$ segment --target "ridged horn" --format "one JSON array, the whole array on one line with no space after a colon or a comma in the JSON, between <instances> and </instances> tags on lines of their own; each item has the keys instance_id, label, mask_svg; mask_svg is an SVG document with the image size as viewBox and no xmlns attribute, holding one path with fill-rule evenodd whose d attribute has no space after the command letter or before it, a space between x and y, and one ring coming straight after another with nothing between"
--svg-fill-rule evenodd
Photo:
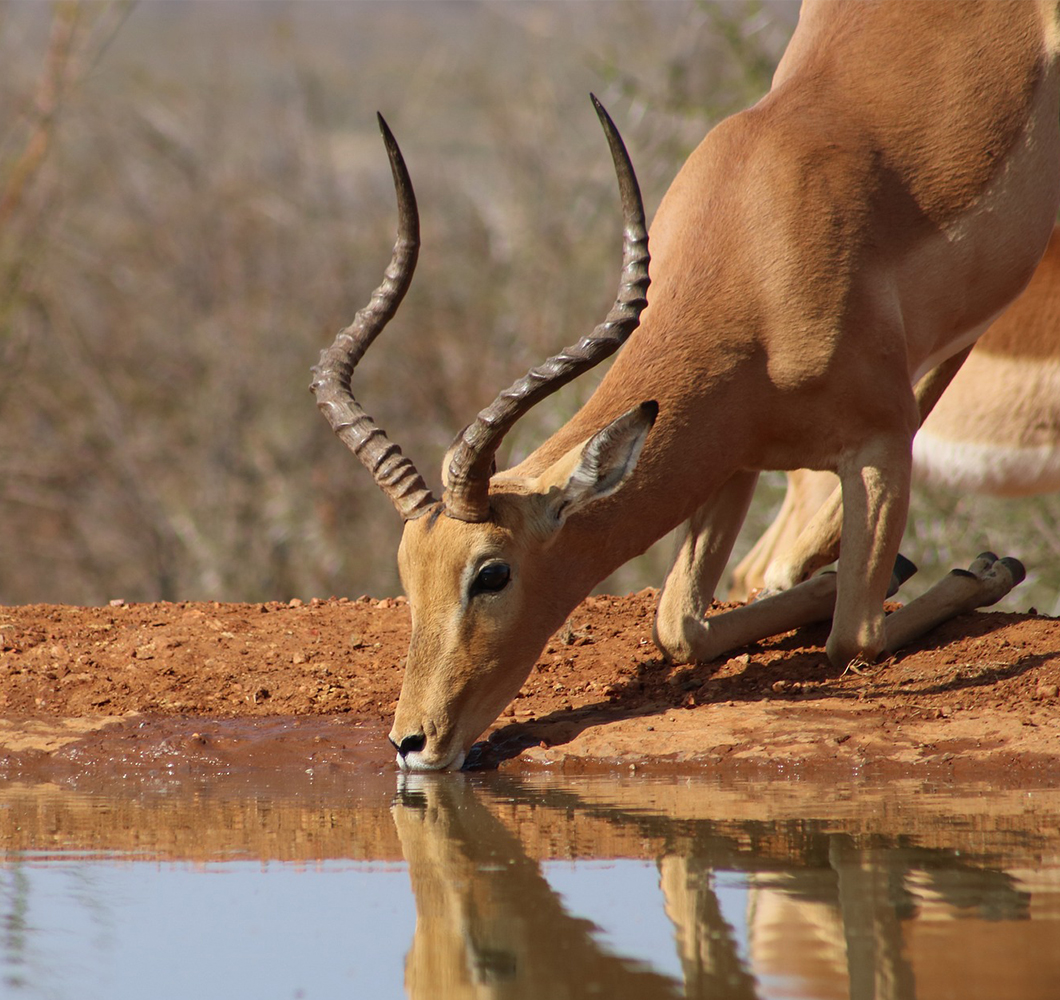
<instances>
[{"instance_id":1,"label":"ridged horn","mask_svg":"<svg viewBox=\"0 0 1060 1000\"><path fill-rule=\"evenodd\" d=\"M489 482L498 445L517 420L534 405L614 353L636 329L647 298L649 257L646 226L639 186L627 152L617 128L595 95L590 95L610 146L618 179L624 218L623 265L617 298L606 318L590 335L543 362L498 395L458 437L451 450L444 499L447 515L468 522L481 522L489 517Z\"/></svg>"},{"instance_id":2,"label":"ridged horn","mask_svg":"<svg viewBox=\"0 0 1060 1000\"><path fill-rule=\"evenodd\" d=\"M400 150L383 116L377 115L390 163L397 197L399 217L398 232L391 260L382 282L373 294L368 305L358 312L350 325L339 332L331 346L322 352L319 364L312 369L314 377L310 387L321 411L339 437L364 465L404 519L411 520L424 514L437 502L413 464L364 410L352 394L351 379L355 368L365 352L396 312L411 282L419 250L419 219L414 191Z\"/></svg>"}]
</instances>

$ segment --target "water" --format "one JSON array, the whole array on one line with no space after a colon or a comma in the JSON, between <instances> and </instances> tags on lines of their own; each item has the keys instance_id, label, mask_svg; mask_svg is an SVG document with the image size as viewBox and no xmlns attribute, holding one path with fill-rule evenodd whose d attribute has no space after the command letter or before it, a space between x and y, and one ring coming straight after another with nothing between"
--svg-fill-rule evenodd
<instances>
[{"instance_id":1,"label":"water","mask_svg":"<svg viewBox=\"0 0 1060 1000\"><path fill-rule=\"evenodd\" d=\"M477 997L738 998L1050 998L1060 997L1060 791L1041 789L935 788L914 782L823 786L784 780L754 784L695 777L453 775L411 780L335 769L326 774L270 776L249 772L100 782L10 782L0 789L0 996L32 998L452 998Z\"/></svg>"}]
</instances>

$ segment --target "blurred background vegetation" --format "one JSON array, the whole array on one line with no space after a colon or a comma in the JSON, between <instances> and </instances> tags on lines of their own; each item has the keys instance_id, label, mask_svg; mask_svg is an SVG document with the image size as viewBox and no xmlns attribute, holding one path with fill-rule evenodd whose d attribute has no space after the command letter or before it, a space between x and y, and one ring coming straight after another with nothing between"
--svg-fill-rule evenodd
<instances>
[{"instance_id":1,"label":"blurred background vegetation","mask_svg":"<svg viewBox=\"0 0 1060 1000\"><path fill-rule=\"evenodd\" d=\"M682 161L713 123L762 95L798 14L790 2L537 2L472 0L416 2L11 2L0 3L0 603L199 599L244 600L398 592L394 556L401 523L360 465L333 436L307 392L310 365L376 286L389 256L395 224L392 187L373 113L382 110L402 145L419 197L424 240L416 280L397 318L357 372L357 395L431 480L454 433L524 369L596 325L613 299L620 261L620 214L609 156L587 96L596 91L622 129L642 183L649 217ZM1007 503L919 492L905 548L927 582L987 544L1026 559L1033 572L1011 606L1057 613L1060 507L1054 497ZM600 380L599 371L567 388L524 420L503 447L502 461L517 461L576 410ZM672 546L666 539L603 585L620 592L660 583ZM735 555L744 552L778 507L784 477L768 475Z\"/></svg>"}]
</instances>

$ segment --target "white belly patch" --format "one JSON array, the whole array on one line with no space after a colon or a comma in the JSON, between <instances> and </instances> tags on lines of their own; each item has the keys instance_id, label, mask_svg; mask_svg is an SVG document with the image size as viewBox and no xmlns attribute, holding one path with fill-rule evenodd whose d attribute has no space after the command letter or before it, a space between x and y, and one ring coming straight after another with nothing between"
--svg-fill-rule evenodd
<instances>
[{"instance_id":1,"label":"white belly patch","mask_svg":"<svg viewBox=\"0 0 1060 1000\"><path fill-rule=\"evenodd\" d=\"M1048 445L1021 447L955 442L934 437L925 429L918 433L913 442L914 475L919 481L945 486L954 490L1009 497L1028 496L1060 490L1060 448Z\"/></svg>"}]
</instances>

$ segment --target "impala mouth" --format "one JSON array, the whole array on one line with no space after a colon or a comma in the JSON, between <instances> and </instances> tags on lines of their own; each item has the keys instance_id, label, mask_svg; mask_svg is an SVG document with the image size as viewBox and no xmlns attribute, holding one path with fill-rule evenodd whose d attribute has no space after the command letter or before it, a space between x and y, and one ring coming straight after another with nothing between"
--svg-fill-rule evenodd
<instances>
[{"instance_id":1,"label":"impala mouth","mask_svg":"<svg viewBox=\"0 0 1060 1000\"><path fill-rule=\"evenodd\" d=\"M466 752L460 749L449 759L433 760L423 751L410 752L404 755L397 753L396 762L400 770L405 773L451 770L456 771L460 770L466 758Z\"/></svg>"}]
</instances>

